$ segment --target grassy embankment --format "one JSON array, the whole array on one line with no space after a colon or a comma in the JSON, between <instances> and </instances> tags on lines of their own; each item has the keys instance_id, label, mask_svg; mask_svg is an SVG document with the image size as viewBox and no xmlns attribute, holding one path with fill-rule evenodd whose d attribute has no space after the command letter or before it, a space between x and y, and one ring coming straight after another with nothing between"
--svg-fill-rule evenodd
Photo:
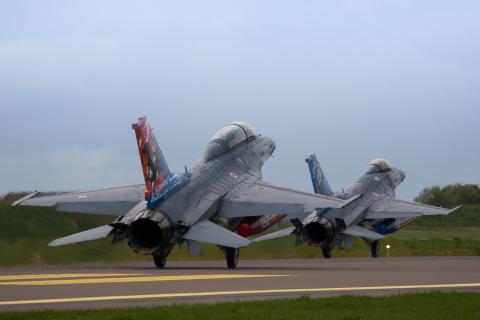
<instances>
[{"instance_id":1,"label":"grassy embankment","mask_svg":"<svg viewBox=\"0 0 480 320\"><path fill-rule=\"evenodd\" d=\"M480 308L478 302L480 298L480 293L420 293L378 297L356 296L346 296L314 299L310 298L284 299L277 300L242 302L196 305L181 305L117 309L58 311L41 311L0 313L0 317L4 320L23 319L49 320L56 319L86 319L90 320L99 319L105 320L124 319L173 319L184 320L193 319L197 320L206 319L248 319L253 317L266 320L273 319L372 319L420 319L425 320L458 319L480 319Z\"/></svg>"},{"instance_id":2,"label":"grassy embankment","mask_svg":"<svg viewBox=\"0 0 480 320\"><path fill-rule=\"evenodd\" d=\"M111 222L113 217L78 214L67 214L55 212L52 208L30 207L12 207L0 202L0 266L35 264L54 264L92 262L114 262L151 259L134 254L125 243L111 246L109 239L94 241L62 247L51 248L46 245L53 239ZM388 236L382 243L391 245L390 256L449 255L480 255L480 206L471 205L450 216L431 216L418 219L404 230ZM304 245L295 247L292 237L259 243L255 243L241 251L242 259L269 258L312 258L321 257L320 249ZM169 260L196 259L224 259L221 253L214 245L204 245L202 257L193 258L188 255L186 246L175 248ZM354 248L350 249L340 246L333 251L334 257L369 257L369 248L360 240L356 240Z\"/></svg>"}]
</instances>

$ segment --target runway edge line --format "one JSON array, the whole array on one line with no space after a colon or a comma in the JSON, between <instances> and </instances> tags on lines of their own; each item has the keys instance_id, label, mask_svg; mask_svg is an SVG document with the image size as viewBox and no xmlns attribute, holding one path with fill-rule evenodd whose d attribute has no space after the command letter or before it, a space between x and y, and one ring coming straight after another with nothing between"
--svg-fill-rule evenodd
<instances>
[{"instance_id":1,"label":"runway edge line","mask_svg":"<svg viewBox=\"0 0 480 320\"><path fill-rule=\"evenodd\" d=\"M461 283L459 284L436 284L414 285L373 286L369 287L317 288L280 289L248 290L226 291L198 292L174 293L151 294L137 295L113 296L83 297L28 300L0 301L0 306L16 305L37 304L65 303L72 302L95 302L104 301L127 300L154 299L181 298L192 298L197 297L220 296L246 295L265 294L300 293L335 292L358 291L400 290L415 289L444 289L465 288L480 287L480 283Z\"/></svg>"}]
</instances>

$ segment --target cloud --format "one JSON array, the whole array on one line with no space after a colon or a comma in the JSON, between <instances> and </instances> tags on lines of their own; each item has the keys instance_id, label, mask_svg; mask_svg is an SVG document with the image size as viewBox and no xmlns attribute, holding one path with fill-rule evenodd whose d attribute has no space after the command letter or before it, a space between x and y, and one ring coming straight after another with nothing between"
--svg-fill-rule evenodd
<instances>
[{"instance_id":1,"label":"cloud","mask_svg":"<svg viewBox=\"0 0 480 320\"><path fill-rule=\"evenodd\" d=\"M33 190L52 191L64 191L115 186L141 182L141 176L139 168L127 168L126 164L118 160L122 158L115 150L108 148L88 148L77 146L64 146L40 152L15 154L0 155L0 175L2 179L0 183L0 193L12 191Z\"/></svg>"}]
</instances>

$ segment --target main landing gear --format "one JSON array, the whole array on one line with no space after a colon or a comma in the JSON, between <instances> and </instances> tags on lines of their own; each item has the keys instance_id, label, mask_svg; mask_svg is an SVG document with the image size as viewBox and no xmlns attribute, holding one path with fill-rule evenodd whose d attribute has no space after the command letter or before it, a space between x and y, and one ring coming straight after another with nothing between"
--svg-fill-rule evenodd
<instances>
[{"instance_id":1,"label":"main landing gear","mask_svg":"<svg viewBox=\"0 0 480 320\"><path fill-rule=\"evenodd\" d=\"M224 250L225 250L226 263L228 268L233 269L237 266L239 258L239 249L237 248L226 247Z\"/></svg>"},{"instance_id":2,"label":"main landing gear","mask_svg":"<svg viewBox=\"0 0 480 320\"><path fill-rule=\"evenodd\" d=\"M331 258L331 249L329 245L322 245L321 247L322 253L324 258L329 259Z\"/></svg>"},{"instance_id":3,"label":"main landing gear","mask_svg":"<svg viewBox=\"0 0 480 320\"><path fill-rule=\"evenodd\" d=\"M370 243L371 255L374 258L376 258L380 256L380 242L377 240L375 240Z\"/></svg>"},{"instance_id":4,"label":"main landing gear","mask_svg":"<svg viewBox=\"0 0 480 320\"><path fill-rule=\"evenodd\" d=\"M162 253L164 252L160 252L152 255L153 256L153 260L155 264L157 267L162 269L165 267L166 263L166 256Z\"/></svg>"}]
</instances>

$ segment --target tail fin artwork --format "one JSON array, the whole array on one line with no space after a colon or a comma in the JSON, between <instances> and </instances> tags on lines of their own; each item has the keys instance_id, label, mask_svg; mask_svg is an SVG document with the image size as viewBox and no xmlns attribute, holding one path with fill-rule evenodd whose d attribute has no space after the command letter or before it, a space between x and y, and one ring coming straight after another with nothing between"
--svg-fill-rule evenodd
<instances>
[{"instance_id":1,"label":"tail fin artwork","mask_svg":"<svg viewBox=\"0 0 480 320\"><path fill-rule=\"evenodd\" d=\"M315 154L311 154L305 161L308 165L310 172L313 188L315 193L327 196L333 196L334 194L331 189L326 177L323 172Z\"/></svg>"},{"instance_id":2,"label":"tail fin artwork","mask_svg":"<svg viewBox=\"0 0 480 320\"><path fill-rule=\"evenodd\" d=\"M137 122L132 125L136 135L137 143L146 187L145 196L146 201L149 208L153 209L159 202L163 200L178 187L188 181L188 177L183 175L172 174L161 151L151 128L146 117L140 117Z\"/></svg>"}]
</instances>

